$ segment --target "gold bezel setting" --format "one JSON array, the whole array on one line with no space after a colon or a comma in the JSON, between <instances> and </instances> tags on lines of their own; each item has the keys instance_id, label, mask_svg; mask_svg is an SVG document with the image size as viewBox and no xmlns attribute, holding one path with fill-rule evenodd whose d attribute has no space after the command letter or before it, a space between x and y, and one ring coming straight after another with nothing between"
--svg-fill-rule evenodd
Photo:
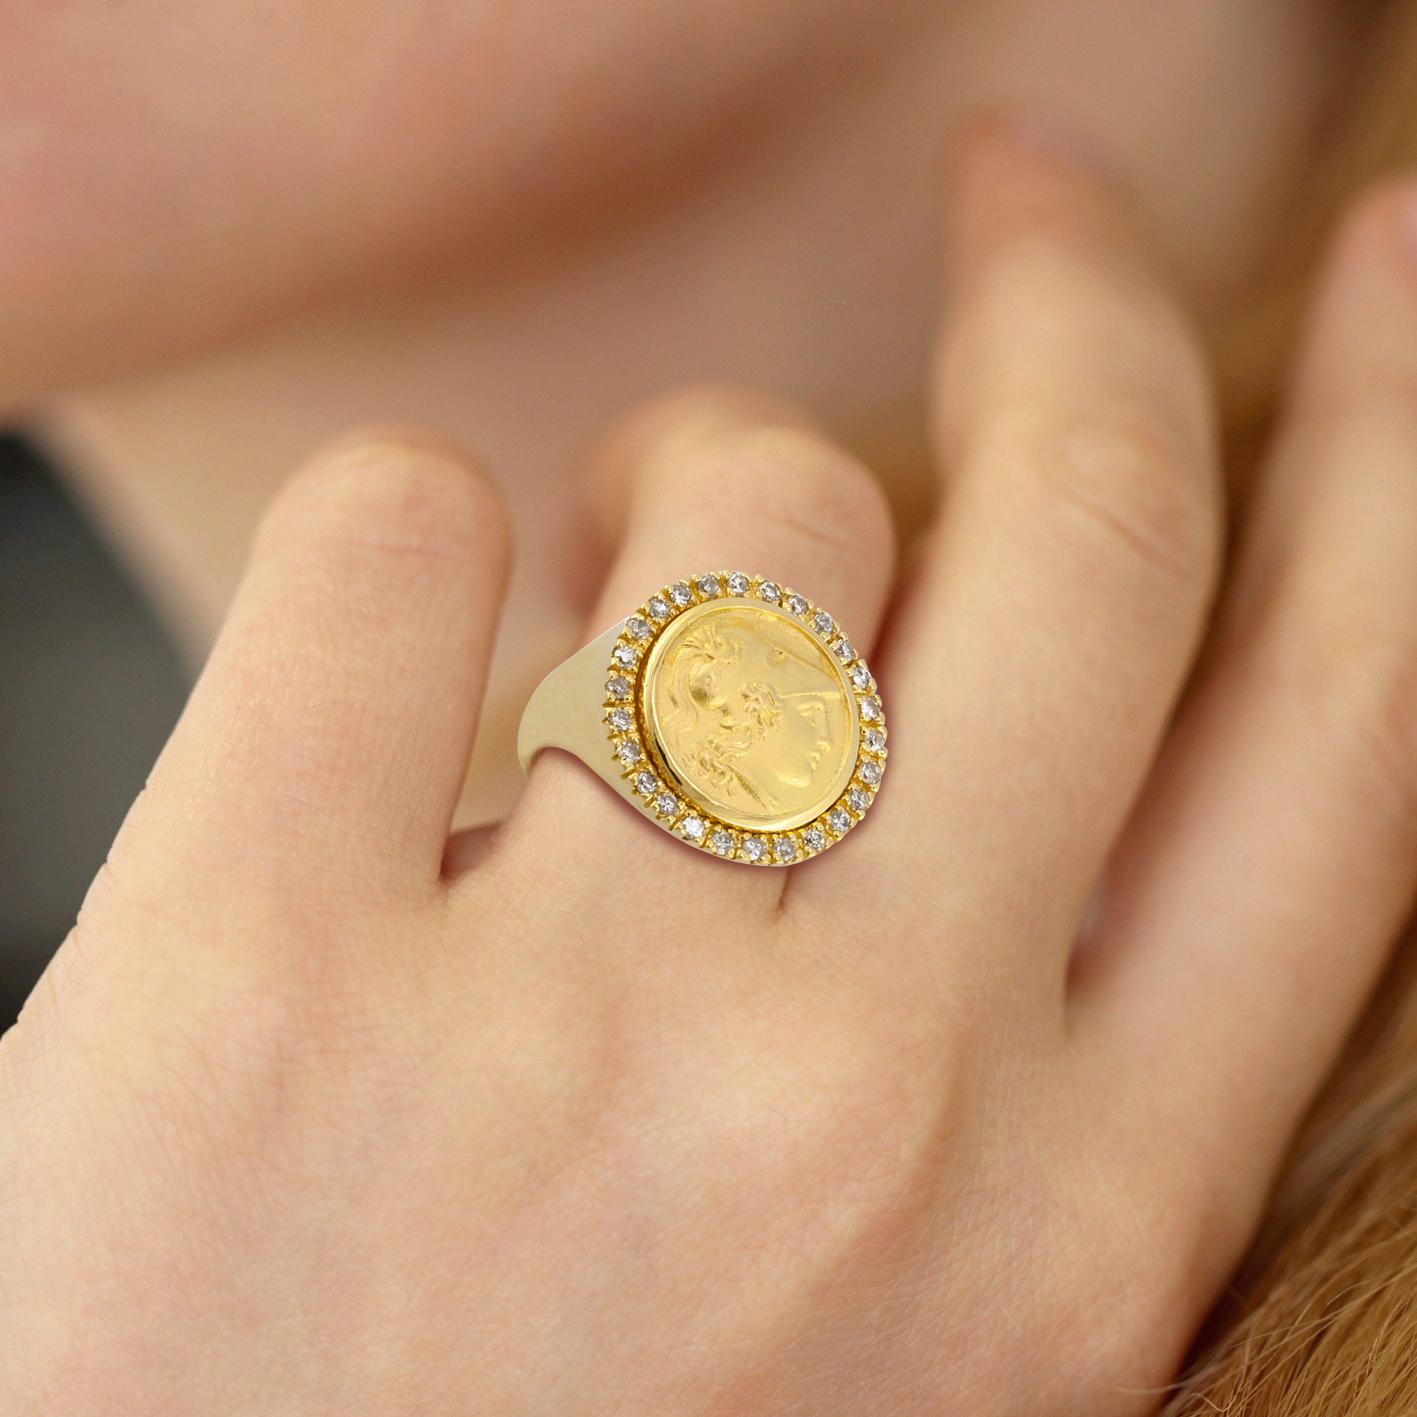
<instances>
[{"instance_id":1,"label":"gold bezel setting","mask_svg":"<svg viewBox=\"0 0 1417 1417\"><path fill-rule=\"evenodd\" d=\"M802 595L766 577L734 571L707 572L661 587L621 623L606 669L601 712L614 771L630 786L632 798L646 817L684 843L715 856L748 865L790 866L820 854L845 837L863 818L873 803L883 779L887 752L885 716L875 679L831 614ZM658 754L644 715L644 677L653 647L684 611L713 602L736 603L783 612L827 651L840 673L849 700L856 737L854 763L849 780L834 800L811 820L784 830L749 830L708 811L671 785L674 777Z\"/></svg>"}]
</instances>

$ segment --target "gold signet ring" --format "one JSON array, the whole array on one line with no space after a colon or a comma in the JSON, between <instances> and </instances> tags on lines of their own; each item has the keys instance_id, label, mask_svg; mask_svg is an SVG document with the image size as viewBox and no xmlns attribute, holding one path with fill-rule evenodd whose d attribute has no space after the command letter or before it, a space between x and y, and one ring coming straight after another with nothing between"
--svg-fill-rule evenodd
<instances>
[{"instance_id":1,"label":"gold signet ring","mask_svg":"<svg viewBox=\"0 0 1417 1417\"><path fill-rule=\"evenodd\" d=\"M672 583L560 665L536 689L523 712L517 749L524 772L542 748L559 747L574 754L655 823L689 846L744 864L789 866L828 849L859 823L876 799L887 757L885 717L873 675L829 612L773 580L736 572L710 572Z\"/></svg>"}]
</instances>

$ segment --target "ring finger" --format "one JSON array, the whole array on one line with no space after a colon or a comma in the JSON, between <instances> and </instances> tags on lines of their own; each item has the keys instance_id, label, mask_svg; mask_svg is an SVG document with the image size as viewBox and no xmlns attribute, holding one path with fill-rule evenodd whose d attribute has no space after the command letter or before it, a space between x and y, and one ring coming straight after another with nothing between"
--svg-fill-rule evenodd
<instances>
[{"instance_id":1,"label":"ring finger","mask_svg":"<svg viewBox=\"0 0 1417 1417\"><path fill-rule=\"evenodd\" d=\"M1032 978L1060 1003L1069 950L1096 879L1156 750L1196 648L1215 580L1220 537L1220 492L1208 382L1197 336L1136 221L1110 182L1021 135L988 131L965 146L952 193L950 302L937 381L937 421L947 482L943 515L928 538L920 574L903 598L880 666L893 694L891 790L861 851L933 889L907 894L896 906L948 953L949 979L975 969L1011 992Z\"/></svg>"},{"instance_id":2,"label":"ring finger","mask_svg":"<svg viewBox=\"0 0 1417 1417\"><path fill-rule=\"evenodd\" d=\"M708 388L668 397L629 417L610 435L597 459L597 482L625 533L588 631L624 617L662 586L703 572L735 569L771 577L832 610L862 648L873 642L892 580L894 545L888 510L879 486L867 471L796 410L760 395ZM727 893L772 905L781 894L783 874L724 865L665 837L614 798L589 770L560 753L542 753L502 842L503 851L533 851L554 835L574 831L580 868L589 880L615 879L636 890L684 901L685 893L721 903Z\"/></svg>"}]
</instances>

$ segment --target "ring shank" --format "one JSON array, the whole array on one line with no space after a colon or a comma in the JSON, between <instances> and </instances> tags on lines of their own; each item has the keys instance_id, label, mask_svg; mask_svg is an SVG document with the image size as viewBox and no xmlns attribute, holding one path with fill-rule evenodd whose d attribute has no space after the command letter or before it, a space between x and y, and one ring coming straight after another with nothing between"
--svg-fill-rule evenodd
<instances>
[{"instance_id":1,"label":"ring shank","mask_svg":"<svg viewBox=\"0 0 1417 1417\"><path fill-rule=\"evenodd\" d=\"M603 701L608 659L622 627L617 622L553 669L533 691L519 723L516 752L523 772L528 774L537 755L545 748L559 748L574 755L626 800L639 805L630 782L613 771L613 759L606 753L605 725L588 710Z\"/></svg>"}]
</instances>

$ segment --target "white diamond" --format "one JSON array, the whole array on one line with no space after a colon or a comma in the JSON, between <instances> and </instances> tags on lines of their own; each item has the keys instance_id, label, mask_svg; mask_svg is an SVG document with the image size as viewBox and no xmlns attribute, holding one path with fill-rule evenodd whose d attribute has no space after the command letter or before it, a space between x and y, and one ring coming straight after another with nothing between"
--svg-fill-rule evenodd
<instances>
[{"instance_id":1,"label":"white diamond","mask_svg":"<svg viewBox=\"0 0 1417 1417\"><path fill-rule=\"evenodd\" d=\"M660 620L667 619L672 612L669 604L662 596L653 596L646 605L650 615L654 618Z\"/></svg>"},{"instance_id":2,"label":"white diamond","mask_svg":"<svg viewBox=\"0 0 1417 1417\"><path fill-rule=\"evenodd\" d=\"M786 609L792 614L799 617L805 614L809 607L807 602L801 595L793 594L788 596L784 604Z\"/></svg>"},{"instance_id":3,"label":"white diamond","mask_svg":"<svg viewBox=\"0 0 1417 1417\"><path fill-rule=\"evenodd\" d=\"M783 836L775 839L774 844L774 855L779 862L786 864L795 861L797 854L796 844L792 838Z\"/></svg>"},{"instance_id":4,"label":"white diamond","mask_svg":"<svg viewBox=\"0 0 1417 1417\"><path fill-rule=\"evenodd\" d=\"M869 692L871 685L871 674L865 663L861 662L854 666L850 673L853 685L858 691Z\"/></svg>"},{"instance_id":5,"label":"white diamond","mask_svg":"<svg viewBox=\"0 0 1417 1417\"><path fill-rule=\"evenodd\" d=\"M606 682L606 690L609 697L618 700L623 700L629 696L631 685L623 676L614 675Z\"/></svg>"},{"instance_id":6,"label":"white diamond","mask_svg":"<svg viewBox=\"0 0 1417 1417\"><path fill-rule=\"evenodd\" d=\"M687 583L681 581L676 583L669 588L669 598L676 606L683 607L687 606L692 601L692 593Z\"/></svg>"},{"instance_id":7,"label":"white diamond","mask_svg":"<svg viewBox=\"0 0 1417 1417\"><path fill-rule=\"evenodd\" d=\"M750 586L750 578L741 572L733 572L727 578L726 582L728 593L734 596L742 596L747 594Z\"/></svg>"},{"instance_id":8,"label":"white diamond","mask_svg":"<svg viewBox=\"0 0 1417 1417\"><path fill-rule=\"evenodd\" d=\"M845 833L853 823L849 814L843 808L835 807L828 812L826 816L827 825L833 833L839 836Z\"/></svg>"},{"instance_id":9,"label":"white diamond","mask_svg":"<svg viewBox=\"0 0 1417 1417\"><path fill-rule=\"evenodd\" d=\"M717 854L724 856L731 855L735 845L733 833L726 830L720 829L713 832L709 838L709 846Z\"/></svg>"},{"instance_id":10,"label":"white diamond","mask_svg":"<svg viewBox=\"0 0 1417 1417\"><path fill-rule=\"evenodd\" d=\"M759 598L770 603L775 603L781 599L781 590L778 585L770 581L765 581L759 586L758 593Z\"/></svg>"},{"instance_id":11,"label":"white diamond","mask_svg":"<svg viewBox=\"0 0 1417 1417\"><path fill-rule=\"evenodd\" d=\"M836 641L832 647L832 651L839 660L845 665L855 658L854 647L845 638Z\"/></svg>"},{"instance_id":12,"label":"white diamond","mask_svg":"<svg viewBox=\"0 0 1417 1417\"><path fill-rule=\"evenodd\" d=\"M647 621L639 616L632 616L626 622L625 627L626 631L633 639L643 641L651 635L651 628Z\"/></svg>"},{"instance_id":13,"label":"white diamond","mask_svg":"<svg viewBox=\"0 0 1417 1417\"><path fill-rule=\"evenodd\" d=\"M658 790L659 784L653 773L646 771L637 774L633 780L633 785L636 791L642 796L648 797L652 795Z\"/></svg>"},{"instance_id":14,"label":"white diamond","mask_svg":"<svg viewBox=\"0 0 1417 1417\"><path fill-rule=\"evenodd\" d=\"M620 732L625 732L631 729L634 724L633 714L629 710L622 708L610 709L607 715L607 720L613 730Z\"/></svg>"},{"instance_id":15,"label":"white diamond","mask_svg":"<svg viewBox=\"0 0 1417 1417\"><path fill-rule=\"evenodd\" d=\"M676 815L679 809L679 803L677 799L672 793L665 792L658 795L654 800L654 806L657 813L664 817L672 817Z\"/></svg>"},{"instance_id":16,"label":"white diamond","mask_svg":"<svg viewBox=\"0 0 1417 1417\"><path fill-rule=\"evenodd\" d=\"M744 838L741 847L741 852L744 858L751 862L759 862L764 858L767 848L767 842L761 837L749 836Z\"/></svg>"},{"instance_id":17,"label":"white diamond","mask_svg":"<svg viewBox=\"0 0 1417 1417\"><path fill-rule=\"evenodd\" d=\"M614 661L622 667L630 667L636 662L637 652L634 647L626 644L617 644L612 654Z\"/></svg>"},{"instance_id":18,"label":"white diamond","mask_svg":"<svg viewBox=\"0 0 1417 1417\"><path fill-rule=\"evenodd\" d=\"M698 580L697 585L700 594L706 598L716 597L720 592L720 583L718 577L713 575L705 575Z\"/></svg>"},{"instance_id":19,"label":"white diamond","mask_svg":"<svg viewBox=\"0 0 1417 1417\"><path fill-rule=\"evenodd\" d=\"M869 761L862 764L859 773L860 778L870 786L874 787L879 785L882 779L882 765L873 761Z\"/></svg>"},{"instance_id":20,"label":"white diamond","mask_svg":"<svg viewBox=\"0 0 1417 1417\"><path fill-rule=\"evenodd\" d=\"M860 700L859 710L861 719L869 723L879 721L881 714L880 704L874 699L868 698Z\"/></svg>"},{"instance_id":21,"label":"white diamond","mask_svg":"<svg viewBox=\"0 0 1417 1417\"><path fill-rule=\"evenodd\" d=\"M830 635L834 627L834 622L830 614L824 611L818 611L813 617L811 623L814 630L822 636Z\"/></svg>"},{"instance_id":22,"label":"white diamond","mask_svg":"<svg viewBox=\"0 0 1417 1417\"><path fill-rule=\"evenodd\" d=\"M803 831L802 836L804 843L811 851L816 852L822 850L827 844L827 835L820 827L812 826Z\"/></svg>"},{"instance_id":23,"label":"white diamond","mask_svg":"<svg viewBox=\"0 0 1417 1417\"><path fill-rule=\"evenodd\" d=\"M886 742L885 734L878 728L869 728L864 731L863 739L866 750L873 753L884 753Z\"/></svg>"},{"instance_id":24,"label":"white diamond","mask_svg":"<svg viewBox=\"0 0 1417 1417\"><path fill-rule=\"evenodd\" d=\"M706 825L702 818L692 815L685 818L679 825L678 831L686 840L696 843L702 843L706 832Z\"/></svg>"},{"instance_id":25,"label":"white diamond","mask_svg":"<svg viewBox=\"0 0 1417 1417\"><path fill-rule=\"evenodd\" d=\"M852 786L847 795L847 802L851 811L859 815L864 813L870 805L871 798L869 792L859 786Z\"/></svg>"},{"instance_id":26,"label":"white diamond","mask_svg":"<svg viewBox=\"0 0 1417 1417\"><path fill-rule=\"evenodd\" d=\"M627 740L620 743L616 749L616 755L620 762L628 766L638 763L642 757L642 751L639 744L632 740Z\"/></svg>"}]
</instances>

